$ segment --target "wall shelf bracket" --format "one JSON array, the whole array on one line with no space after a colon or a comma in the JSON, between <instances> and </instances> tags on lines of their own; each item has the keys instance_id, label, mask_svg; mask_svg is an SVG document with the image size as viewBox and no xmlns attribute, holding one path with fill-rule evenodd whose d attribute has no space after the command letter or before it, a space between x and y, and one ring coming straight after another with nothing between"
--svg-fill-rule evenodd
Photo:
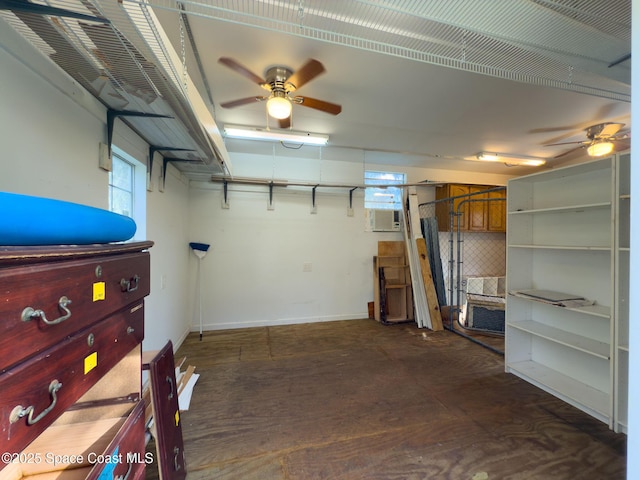
<instances>
[{"instance_id":1,"label":"wall shelf bracket","mask_svg":"<svg viewBox=\"0 0 640 480\"><path fill-rule=\"evenodd\" d=\"M311 213L313 214L317 213L316 198L316 189L318 188L319 184L318 184L312 187L312 202Z\"/></svg>"},{"instance_id":2,"label":"wall shelf bracket","mask_svg":"<svg viewBox=\"0 0 640 480\"><path fill-rule=\"evenodd\" d=\"M163 160L163 170L162 175L163 185L163 189L166 183L166 172L168 164L172 162L179 162L196 163L200 163L203 161L199 160L195 160L178 158L174 158L164 157Z\"/></svg>"},{"instance_id":3,"label":"wall shelf bracket","mask_svg":"<svg viewBox=\"0 0 640 480\"><path fill-rule=\"evenodd\" d=\"M352 209L353 207L353 192L359 187L354 187L349 190L349 208Z\"/></svg>"},{"instance_id":4,"label":"wall shelf bracket","mask_svg":"<svg viewBox=\"0 0 640 480\"><path fill-rule=\"evenodd\" d=\"M153 163L155 152L170 151L178 152L180 151L192 152L196 150L191 149L181 148L166 146L156 146L150 145L149 150L149 158L148 173L151 178L152 172Z\"/></svg>"},{"instance_id":5,"label":"wall shelf bracket","mask_svg":"<svg viewBox=\"0 0 640 480\"><path fill-rule=\"evenodd\" d=\"M149 113L125 110L121 110L107 109L107 120L108 152L109 158L111 158L113 133L115 119L119 117L128 117L161 118L174 118L174 117L167 115ZM0 0L1 2L6 0Z\"/></svg>"},{"instance_id":6,"label":"wall shelf bracket","mask_svg":"<svg viewBox=\"0 0 640 480\"><path fill-rule=\"evenodd\" d=\"M354 187L349 190L349 204L348 208L347 213L348 216L352 216L354 215L353 208L353 192L359 188L360 187Z\"/></svg>"},{"instance_id":7,"label":"wall shelf bracket","mask_svg":"<svg viewBox=\"0 0 640 480\"><path fill-rule=\"evenodd\" d=\"M272 210L274 209L273 202L273 194L274 182L272 181L270 181L268 185L269 187L269 195L268 206L268 210Z\"/></svg>"},{"instance_id":8,"label":"wall shelf bracket","mask_svg":"<svg viewBox=\"0 0 640 480\"><path fill-rule=\"evenodd\" d=\"M223 209L227 209L229 208L228 195L228 181L225 179L223 182L223 200L222 207Z\"/></svg>"}]
</instances>

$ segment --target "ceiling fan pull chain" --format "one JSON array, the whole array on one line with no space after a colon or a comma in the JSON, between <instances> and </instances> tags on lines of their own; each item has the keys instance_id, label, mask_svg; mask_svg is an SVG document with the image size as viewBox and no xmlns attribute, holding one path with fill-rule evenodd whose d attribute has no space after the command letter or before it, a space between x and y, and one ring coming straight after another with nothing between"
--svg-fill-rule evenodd
<instances>
[{"instance_id":1,"label":"ceiling fan pull chain","mask_svg":"<svg viewBox=\"0 0 640 480\"><path fill-rule=\"evenodd\" d=\"M304 18L304 9L303 0L299 0L298 3L298 11L297 15L298 15L300 29L302 29L304 26L303 22Z\"/></svg>"},{"instance_id":2,"label":"ceiling fan pull chain","mask_svg":"<svg viewBox=\"0 0 640 480\"><path fill-rule=\"evenodd\" d=\"M184 32L185 30L183 14L179 12L179 30L181 49L181 56L183 72L182 71L183 79L183 86L186 93L187 87L187 72L186 57L185 36ZM177 2L179 8L182 2Z\"/></svg>"}]
</instances>

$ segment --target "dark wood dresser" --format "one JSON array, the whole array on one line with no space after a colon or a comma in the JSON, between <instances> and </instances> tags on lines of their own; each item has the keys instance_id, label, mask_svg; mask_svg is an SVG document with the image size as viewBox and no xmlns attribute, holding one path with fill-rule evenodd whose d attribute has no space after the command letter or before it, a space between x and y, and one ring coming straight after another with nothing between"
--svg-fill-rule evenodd
<instances>
[{"instance_id":1,"label":"dark wood dresser","mask_svg":"<svg viewBox=\"0 0 640 480\"><path fill-rule=\"evenodd\" d=\"M144 299L150 292L150 242L139 243L48 247L0 247L0 480L28 478L41 479L143 479L145 470L145 449L144 404L142 400L141 343L144 337Z\"/></svg>"}]
</instances>

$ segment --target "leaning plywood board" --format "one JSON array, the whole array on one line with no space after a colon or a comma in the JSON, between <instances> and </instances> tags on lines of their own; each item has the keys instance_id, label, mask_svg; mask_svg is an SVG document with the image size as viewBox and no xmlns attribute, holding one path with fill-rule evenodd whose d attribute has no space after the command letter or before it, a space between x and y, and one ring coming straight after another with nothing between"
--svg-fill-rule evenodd
<instances>
[{"instance_id":1,"label":"leaning plywood board","mask_svg":"<svg viewBox=\"0 0 640 480\"><path fill-rule=\"evenodd\" d=\"M416 323L420 327L432 328L420 267L420 262L415 242L415 238L422 238L418 201L415 187L410 187L408 193L408 197L404 203L405 207L405 222L404 235L408 256L412 281Z\"/></svg>"},{"instance_id":2,"label":"leaning plywood board","mask_svg":"<svg viewBox=\"0 0 640 480\"><path fill-rule=\"evenodd\" d=\"M405 257L405 244L401 241L378 241L378 257Z\"/></svg>"},{"instance_id":3,"label":"leaning plywood board","mask_svg":"<svg viewBox=\"0 0 640 480\"><path fill-rule=\"evenodd\" d=\"M401 241L378 241L378 255L373 258L374 296L374 319L384 324L389 324L410 321L414 319L413 297L411 289L411 278L405 250L405 243Z\"/></svg>"},{"instance_id":4,"label":"leaning plywood board","mask_svg":"<svg viewBox=\"0 0 640 480\"><path fill-rule=\"evenodd\" d=\"M442 318L436 291L431 271L430 263L425 238L417 238L416 240L417 251L420 261L422 277L432 326L432 330L436 331L443 330Z\"/></svg>"}]
</instances>

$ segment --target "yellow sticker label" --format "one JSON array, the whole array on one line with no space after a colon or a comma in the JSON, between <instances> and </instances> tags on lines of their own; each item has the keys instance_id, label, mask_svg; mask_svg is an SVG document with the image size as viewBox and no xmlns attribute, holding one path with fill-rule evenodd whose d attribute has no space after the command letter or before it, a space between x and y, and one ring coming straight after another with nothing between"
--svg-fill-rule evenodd
<instances>
[{"instance_id":1,"label":"yellow sticker label","mask_svg":"<svg viewBox=\"0 0 640 480\"><path fill-rule=\"evenodd\" d=\"M98 362L98 357L97 352L95 352L85 357L84 362L84 372L85 376L88 373L97 366Z\"/></svg>"},{"instance_id":2,"label":"yellow sticker label","mask_svg":"<svg viewBox=\"0 0 640 480\"><path fill-rule=\"evenodd\" d=\"M105 282L97 282L93 283L93 300L94 302L102 300L106 299L105 298Z\"/></svg>"},{"instance_id":3,"label":"yellow sticker label","mask_svg":"<svg viewBox=\"0 0 640 480\"><path fill-rule=\"evenodd\" d=\"M175 422L176 428L179 424L179 419L180 415L179 414L179 410L176 410L175 415Z\"/></svg>"}]
</instances>

